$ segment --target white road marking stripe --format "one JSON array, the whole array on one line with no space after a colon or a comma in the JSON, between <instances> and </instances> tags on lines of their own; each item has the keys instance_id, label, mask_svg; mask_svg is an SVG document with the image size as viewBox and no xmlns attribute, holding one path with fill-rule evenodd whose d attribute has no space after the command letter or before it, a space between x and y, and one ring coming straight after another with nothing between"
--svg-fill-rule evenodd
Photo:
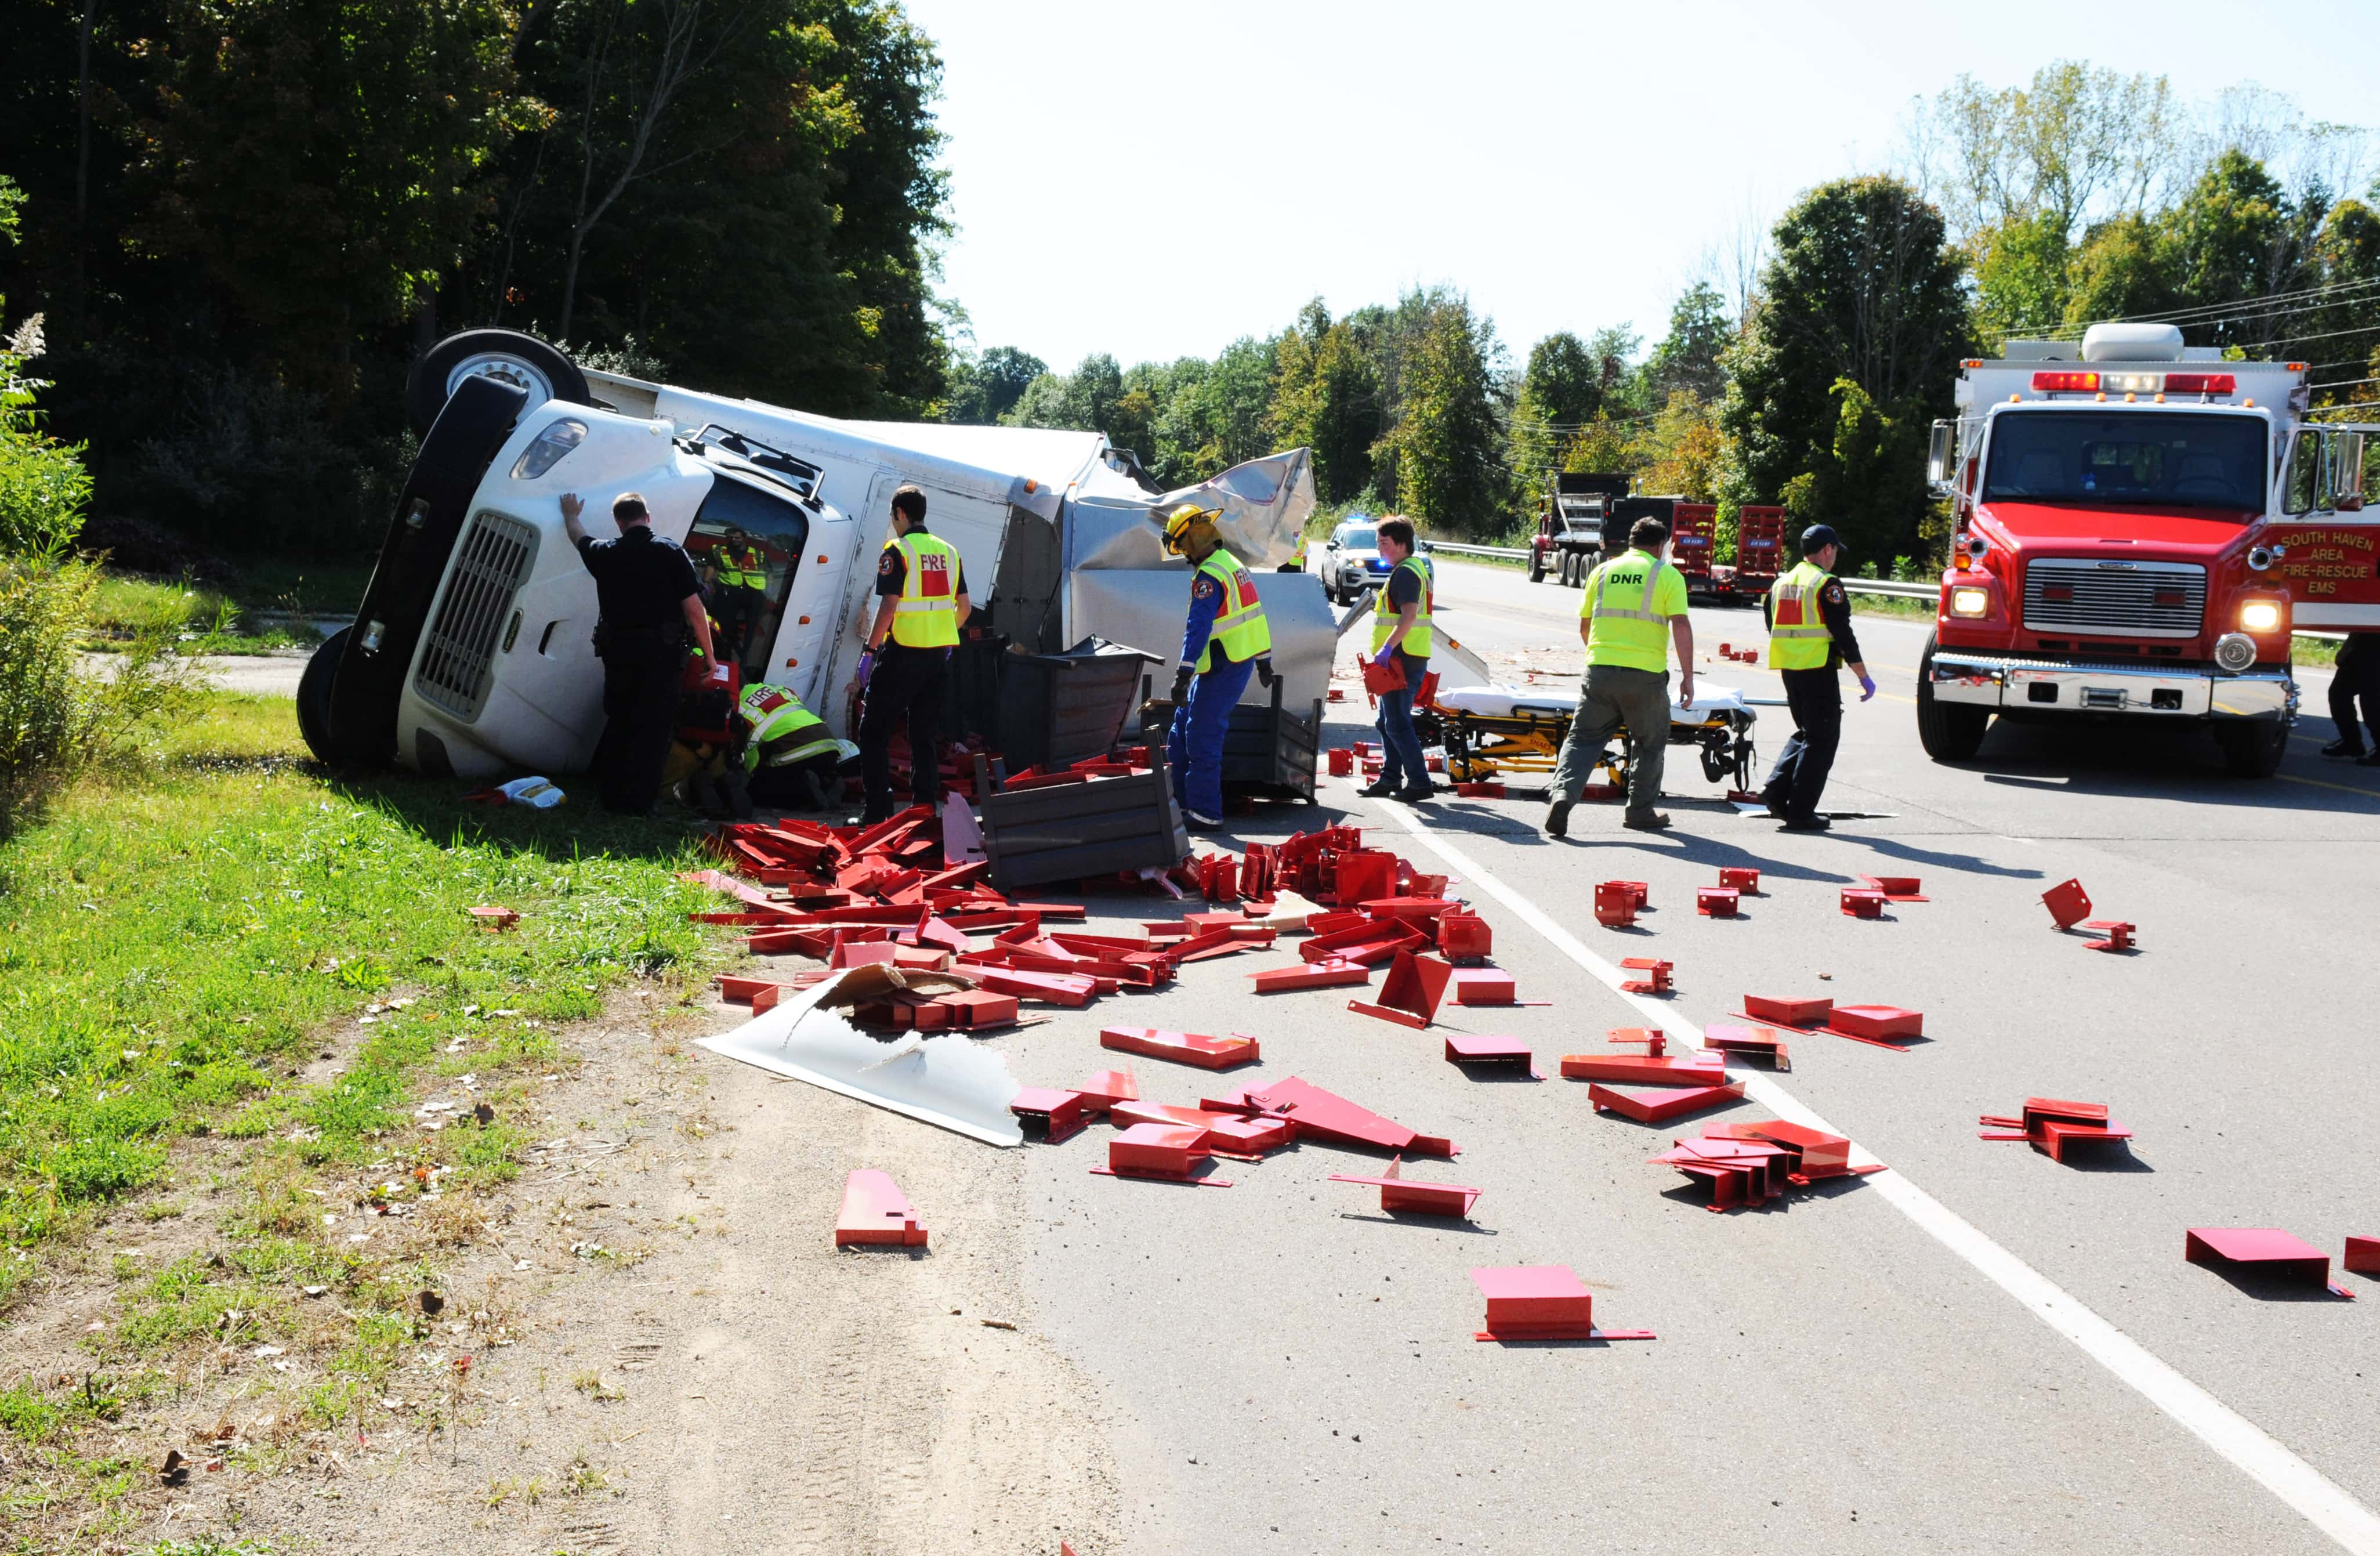
<instances>
[{"instance_id":1,"label":"white road marking stripe","mask_svg":"<svg viewBox=\"0 0 2380 1556\"><path fill-rule=\"evenodd\" d=\"M1888 1169L1867 1178L1868 1184L1921 1229L2013 1297L2034 1315L2356 1556L2380 1556L2380 1519L2327 1477L1899 1173ZM1460 870L1465 881L1498 900L1581 967L1616 992L1625 977L1547 914L1453 846L1424 828L1410 806L1381 801L1416 840ZM1789 1122L1843 1135L1764 1073L1739 1071L1748 1095ZM1652 1024L1691 1049L1701 1049L1701 1030L1663 1003L1646 997L1620 994ZM1851 1149L1854 1162L1878 1160L1855 1143Z\"/></svg>"}]
</instances>

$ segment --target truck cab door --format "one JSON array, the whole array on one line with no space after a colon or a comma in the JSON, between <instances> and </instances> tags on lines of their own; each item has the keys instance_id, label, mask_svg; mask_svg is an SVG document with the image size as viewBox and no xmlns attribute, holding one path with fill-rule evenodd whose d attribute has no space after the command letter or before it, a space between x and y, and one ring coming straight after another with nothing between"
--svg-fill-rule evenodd
<instances>
[{"instance_id":1,"label":"truck cab door","mask_svg":"<svg viewBox=\"0 0 2380 1556\"><path fill-rule=\"evenodd\" d=\"M2281 517L2265 526L2260 540L2280 553L2266 575L2289 590L2293 626L2312 630L2380 631L2380 424L2326 424L2300 427L2293 437L2280 485Z\"/></svg>"}]
</instances>

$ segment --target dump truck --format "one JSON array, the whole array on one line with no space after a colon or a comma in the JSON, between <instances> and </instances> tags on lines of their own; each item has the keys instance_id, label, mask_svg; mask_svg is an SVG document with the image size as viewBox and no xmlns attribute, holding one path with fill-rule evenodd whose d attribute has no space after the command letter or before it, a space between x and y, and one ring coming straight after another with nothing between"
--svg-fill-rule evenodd
<instances>
[{"instance_id":1,"label":"dump truck","mask_svg":"<svg viewBox=\"0 0 2380 1556\"><path fill-rule=\"evenodd\" d=\"M765 601L740 645L744 677L787 685L841 736L852 734L861 638L895 489L913 482L927 492L932 531L957 548L978 617L969 636L994 652L989 674L962 678L984 699L999 698L998 650L1049 654L1094 638L1142 650L1160 684L1172 677L1189 598L1189 566L1161 548L1161 516L1184 500L1216 510L1224 544L1254 570L1291 708L1324 699L1338 630L1317 578L1274 570L1290 557L1315 495L1307 450L1282 450L1181 491L1159 492L1129 453L1089 432L840 419L582 368L547 343L516 332L475 329L442 341L415 366L406 401L422 438L353 626L331 636L309 662L298 696L301 731L318 759L344 766L399 765L432 776L483 780L511 772L554 775L586 769L602 725L594 584L564 533L559 497L578 493L593 534L611 533L610 501L630 489L646 498L656 532L683 545L698 566L729 540L761 555Z\"/></svg>"},{"instance_id":2,"label":"dump truck","mask_svg":"<svg viewBox=\"0 0 2380 1556\"><path fill-rule=\"evenodd\" d=\"M1915 715L1924 749L1940 762L1973 757L1993 718L2193 724L2210 730L2231 773L2264 778L2278 767L2300 699L2291 666L2292 629L2380 630L2380 525L2364 454L2374 425L2309 422L2307 363L2225 359L2217 348L2187 346L2170 323L2093 325L2079 341L2008 340L1998 359L1965 360L1956 388L1957 416L1934 424L1928 476L1936 492L1953 504L1951 554L1940 577L1936 631L1922 654Z\"/></svg>"},{"instance_id":3,"label":"dump truck","mask_svg":"<svg viewBox=\"0 0 2380 1556\"><path fill-rule=\"evenodd\" d=\"M1624 474L1550 471L1539 501L1528 565L1529 581L1540 581L1549 575L1565 587L1578 587L1601 559L1605 546L1605 513L1609 504L1627 495L1631 479Z\"/></svg>"}]
</instances>

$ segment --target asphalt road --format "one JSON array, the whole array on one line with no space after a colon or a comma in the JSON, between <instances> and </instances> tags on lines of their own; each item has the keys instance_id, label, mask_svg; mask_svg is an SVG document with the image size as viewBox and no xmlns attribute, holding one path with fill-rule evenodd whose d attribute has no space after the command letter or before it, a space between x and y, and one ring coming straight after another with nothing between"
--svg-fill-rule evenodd
<instances>
[{"instance_id":1,"label":"asphalt road","mask_svg":"<svg viewBox=\"0 0 2380 1556\"><path fill-rule=\"evenodd\" d=\"M2380 1551L2380 1420L2366 1407L2380 1358L2380 1282L2333 1271L2363 1303L2217 1273L2181 1258L2189 1226L2286 1227L2337 1257L2345 1234L2380 1233L2359 1152L2372 1103L2367 1006L2380 781L2313 755L2329 725L2306 719L2276 781L2229 780L2204 735L1998 729L1972 764L1936 767L1917 748L1910 697L1923 625L1861 618L1878 699L1852 709L1829 805L1888 814L1803 837L1724 808L1690 760L1670 766L1675 833L1653 840L1619 830L1617 807L1583 807L1566 842L1544 836L1536 803L1452 800L1414 808L1360 800L1342 780L1323 808L1262 806L1237 835L1276 839L1342 809L1424 869L1451 869L1486 917L1529 1009L1445 1009L1439 1027L1523 1036L1545 1072L1617 1027L1726 1020L1746 991L1900 1004L1925 1012L1927 1041L1901 1055L1820 1036L1793 1042L1793 1068L1717 1118L1820 1117L1895 1171L1722 1217L1649 1157L1694 1123L1651 1128L1592 1113L1582 1083L1475 1080L1441 1060L1441 1039L1347 1014L1343 991L1254 998L1244 975L1279 954L1194 965L1162 995L1108 1001L1005 1040L1024 1082L1063 1085L1106 1064L1096 1028L1141 1024L1258 1036L1265 1061L1225 1078L1139 1060L1145 1096L1189 1103L1220 1085L1295 1074L1463 1149L1411 1174L1484 1189L1470 1225L1382 1219L1373 1191L1326 1181L1379 1159L1313 1144L1219 1172L1229 1190L1094 1177L1105 1131L1027 1153L1037 1320L1099 1384L1124 1479L1132 1550L1431 1551L1945 1550ZM1439 611L1451 630L1494 658L1575 669L1574 594L1506 570L1445 565ZM1473 1266L1567 1262L1594 1286L1599 1323L1657 1330L1649 1343L1483 1345ZM1979 1113L2013 1112L2028 1094L2104 1100L2137 1133L2131 1155L2086 1168L1975 1137ZM2142 935L2137 955L2105 955L2054 930L2038 895L2070 876ZM1867 870L1920 876L1928 897L1871 923L1840 916L1836 893ZM1759 868L1764 888L1735 922L1696 918L1692 894L1725 864ZM1654 910L1633 933L1596 925L1593 886L1610 877L1646 880ZM1675 998L1634 1003L1612 990L1610 962L1645 954L1675 961ZM1758 638L1755 615L1697 611L1699 640ZM1773 696L1767 673L1730 664L1709 674ZM1358 737L1355 706L1338 705L1333 744ZM1161 910L1109 898L1096 911L1136 918ZM1785 727L1776 709L1759 730L1772 752Z\"/></svg>"}]
</instances>

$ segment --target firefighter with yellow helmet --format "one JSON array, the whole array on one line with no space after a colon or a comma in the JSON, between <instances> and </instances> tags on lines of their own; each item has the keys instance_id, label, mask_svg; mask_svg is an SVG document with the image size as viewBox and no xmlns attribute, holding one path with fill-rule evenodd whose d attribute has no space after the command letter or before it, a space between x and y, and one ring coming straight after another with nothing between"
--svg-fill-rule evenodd
<instances>
[{"instance_id":1,"label":"firefighter with yellow helmet","mask_svg":"<svg viewBox=\"0 0 2380 1556\"><path fill-rule=\"evenodd\" d=\"M1175 794L1190 827L1206 831L1222 825L1221 765L1231 711L1239 701L1253 673L1269 689L1276 678L1269 662L1270 634L1252 573L1220 542L1212 512L1185 502L1172 510L1164 522L1164 549L1192 563L1192 590L1179 668L1171 697L1176 708L1167 743Z\"/></svg>"}]
</instances>

